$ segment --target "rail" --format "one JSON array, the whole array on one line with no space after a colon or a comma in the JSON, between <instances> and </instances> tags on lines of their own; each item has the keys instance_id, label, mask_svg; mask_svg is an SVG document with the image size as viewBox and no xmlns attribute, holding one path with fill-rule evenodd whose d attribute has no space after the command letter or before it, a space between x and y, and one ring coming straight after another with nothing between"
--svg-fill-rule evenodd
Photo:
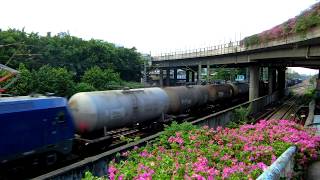
<instances>
[{"instance_id":1,"label":"rail","mask_svg":"<svg viewBox=\"0 0 320 180\"><path fill-rule=\"evenodd\" d=\"M75 179L81 179L86 171L91 171L94 175L98 176L102 176L107 174L107 166L110 161L120 153L132 149L136 146L141 146L155 139L163 133L161 132L142 139L136 142L133 142L125 145L103 153L95 156L90 157L78 162L60 169L51 172L38 177L34 178L34 180L43 179L52 179L56 180ZM227 109L220 111L196 120L190 123L200 126L206 125L211 128L215 128L219 126L225 126L232 118L234 114L234 110L240 107L247 107L251 104L252 111L257 112L262 110L271 103L272 103L278 100L279 94L280 93L276 92L271 95L267 95Z\"/></svg>"},{"instance_id":2,"label":"rail","mask_svg":"<svg viewBox=\"0 0 320 180\"><path fill-rule=\"evenodd\" d=\"M299 34L295 34L283 37L279 39L250 46L245 46L244 44L244 40L235 41L233 42L225 43L218 45L201 48L191 49L185 50L166 53L160 53L159 55L153 56L152 57L152 61L162 61L171 60L184 59L202 57L222 55L242 52L252 50L271 47L276 46L289 44L298 42L319 37L320 37L320 27L317 27L310 31L304 36L302 36Z\"/></svg>"}]
</instances>

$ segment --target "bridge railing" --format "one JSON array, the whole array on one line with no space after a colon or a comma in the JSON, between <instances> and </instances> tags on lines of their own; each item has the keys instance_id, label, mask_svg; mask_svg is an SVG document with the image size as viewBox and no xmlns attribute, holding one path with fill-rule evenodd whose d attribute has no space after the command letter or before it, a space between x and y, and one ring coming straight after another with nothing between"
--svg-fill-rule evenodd
<instances>
[{"instance_id":1,"label":"bridge railing","mask_svg":"<svg viewBox=\"0 0 320 180\"><path fill-rule=\"evenodd\" d=\"M270 41L263 42L255 45L252 45L248 47L245 46L242 40L238 41L231 42L218 45L195 49L165 53L161 53L160 55L154 56L152 57L152 61L160 61L169 60L184 59L200 57L212 56L219 55L235 53L246 51L270 47L282 45L293 43L306 40L320 37L320 26L312 29L304 35L298 34L294 34L286 36L284 36L281 38Z\"/></svg>"},{"instance_id":2,"label":"bridge railing","mask_svg":"<svg viewBox=\"0 0 320 180\"><path fill-rule=\"evenodd\" d=\"M203 48L191 49L192 50L179 51L167 53L162 53L158 56L153 56L153 61L173 60L174 59L183 59L199 57L212 56L226 54L240 52L245 50L245 47L241 46L240 45L240 41L234 41L236 42L231 42L219 45L211 46Z\"/></svg>"}]
</instances>

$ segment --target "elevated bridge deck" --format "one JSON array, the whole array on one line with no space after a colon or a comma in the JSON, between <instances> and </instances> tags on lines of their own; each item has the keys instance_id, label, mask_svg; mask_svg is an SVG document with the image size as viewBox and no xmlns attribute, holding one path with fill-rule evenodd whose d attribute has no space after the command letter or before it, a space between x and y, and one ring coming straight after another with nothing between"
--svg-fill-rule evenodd
<instances>
[{"instance_id":1,"label":"elevated bridge deck","mask_svg":"<svg viewBox=\"0 0 320 180\"><path fill-rule=\"evenodd\" d=\"M170 53L165 53L158 56L152 56L152 64L156 67L160 68L179 67L203 65L226 65L232 67L238 67L244 64L257 63L261 64L263 66L274 66L279 65L306 67L317 68L320 64L320 28L316 28L304 35L293 35L285 37L281 39L260 44L253 46L245 47L241 41L227 43L222 45L204 48Z\"/></svg>"}]
</instances>

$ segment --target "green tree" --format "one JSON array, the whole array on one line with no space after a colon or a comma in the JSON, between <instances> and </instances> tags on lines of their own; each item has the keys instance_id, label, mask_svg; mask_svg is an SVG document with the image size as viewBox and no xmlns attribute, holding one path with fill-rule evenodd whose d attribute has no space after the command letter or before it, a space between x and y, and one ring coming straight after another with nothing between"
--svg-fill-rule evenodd
<instances>
[{"instance_id":1,"label":"green tree","mask_svg":"<svg viewBox=\"0 0 320 180\"><path fill-rule=\"evenodd\" d=\"M53 93L58 96L71 96L74 91L73 89L74 87L73 74L66 69L64 68L55 68L48 65L44 65L46 66L42 66L39 70L34 72L35 76L34 86L38 93L44 94L45 93L50 92L48 93Z\"/></svg>"},{"instance_id":2,"label":"green tree","mask_svg":"<svg viewBox=\"0 0 320 180\"><path fill-rule=\"evenodd\" d=\"M243 68L216 68L213 70L214 74L212 78L212 79L217 80L229 80L234 81L237 75L240 74L245 75L246 73L245 74L245 69Z\"/></svg>"},{"instance_id":3,"label":"green tree","mask_svg":"<svg viewBox=\"0 0 320 180\"><path fill-rule=\"evenodd\" d=\"M82 76L82 82L89 84L98 90L101 90L114 89L111 87L117 84L119 86L121 82L120 74L113 71L115 70L109 69L102 70L99 66L95 66L85 71L83 78Z\"/></svg>"},{"instance_id":4,"label":"green tree","mask_svg":"<svg viewBox=\"0 0 320 180\"><path fill-rule=\"evenodd\" d=\"M18 80L8 89L8 92L13 94L16 95L26 95L30 94L33 90L33 84L34 78L32 73L28 70L24 64L20 63L18 71L20 72Z\"/></svg>"},{"instance_id":5,"label":"green tree","mask_svg":"<svg viewBox=\"0 0 320 180\"><path fill-rule=\"evenodd\" d=\"M96 91L96 90L93 86L89 84L84 82L79 82L81 83L77 83L74 89L74 93L81 92L85 92Z\"/></svg>"},{"instance_id":6,"label":"green tree","mask_svg":"<svg viewBox=\"0 0 320 180\"><path fill-rule=\"evenodd\" d=\"M63 67L70 71L75 72L75 76L76 80L80 80L86 70L94 66L97 66L103 69L114 69L120 76L123 80L130 81L139 81L141 76L140 72L142 67L141 54L137 52L135 48L130 48L118 47L111 43L105 41L92 39L88 41L72 36L68 33L61 33L53 36L49 33L45 36L41 36L36 33L28 33L15 29L10 29L6 31L0 31L0 45L7 45L0 48L0 63L6 63L10 60L9 66L16 69L19 65L19 63L24 63L31 70L38 69L44 65L49 65L53 67Z\"/></svg>"}]
</instances>

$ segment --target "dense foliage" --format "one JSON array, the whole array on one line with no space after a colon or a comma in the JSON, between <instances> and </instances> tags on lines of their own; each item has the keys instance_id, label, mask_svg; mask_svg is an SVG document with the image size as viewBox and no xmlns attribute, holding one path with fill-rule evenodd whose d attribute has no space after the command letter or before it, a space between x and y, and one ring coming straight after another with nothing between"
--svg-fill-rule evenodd
<instances>
[{"instance_id":1,"label":"dense foliage","mask_svg":"<svg viewBox=\"0 0 320 180\"><path fill-rule=\"evenodd\" d=\"M214 73L212 73L212 76L210 76L210 80L220 80L233 81L235 80L237 75L246 75L246 68L215 68L210 70Z\"/></svg>"},{"instance_id":2,"label":"dense foliage","mask_svg":"<svg viewBox=\"0 0 320 180\"><path fill-rule=\"evenodd\" d=\"M62 67L73 73L77 79L81 77L87 69L96 66L98 66L103 69L112 69L120 75L121 79L128 81L139 81L141 68L141 55L137 52L135 48L130 48L118 47L111 43L105 42L106 41L92 39L88 41L72 36L67 33L60 33L57 35L53 36L49 33L45 36L41 36L36 33L27 33L22 30L10 29L6 31L0 31L0 63L4 64L8 62L10 67L17 69L20 63L24 63L26 67L32 70L38 69L44 65L49 65L55 68L58 67Z\"/></svg>"},{"instance_id":3,"label":"dense foliage","mask_svg":"<svg viewBox=\"0 0 320 180\"><path fill-rule=\"evenodd\" d=\"M300 125L292 121L284 120L276 120L266 121L262 120L254 125L243 125L238 128L233 129L225 128L226 129L219 128L215 131L207 127L197 128L189 123L185 123L181 125L174 124L166 129L164 133L153 143L121 154L124 159L114 160L109 164L108 170L110 179L209 179L252 179L256 178L290 146L295 144L298 148L298 153L296 153L296 161L299 167L304 167L312 160L317 159L317 150L319 149L320 139L315 133L315 129L305 129ZM88 172L87 177L92 176Z\"/></svg>"},{"instance_id":4,"label":"dense foliage","mask_svg":"<svg viewBox=\"0 0 320 180\"><path fill-rule=\"evenodd\" d=\"M29 70L24 64L20 64L18 69L20 73L18 81L13 84L6 92L13 95L27 95L37 93L43 94L52 93L55 95L60 96L69 97L75 93L80 92L92 91L99 90L120 89L124 87L135 88L142 87L142 84L134 82L129 82L123 81L120 77L119 73L115 72L111 69L102 69L96 66L91 68L84 72L84 75L80 77L78 81L73 72L69 71L65 68L57 67L52 67L48 65L44 65L37 70ZM3 87L4 85L0 83L0 87Z\"/></svg>"},{"instance_id":5,"label":"dense foliage","mask_svg":"<svg viewBox=\"0 0 320 180\"><path fill-rule=\"evenodd\" d=\"M82 82L86 83L98 89L110 89L110 86L112 86L112 84L119 84L121 80L119 74L120 73L116 73L111 69L107 69L103 70L100 68L96 66L94 66L85 72L82 78Z\"/></svg>"},{"instance_id":6,"label":"dense foliage","mask_svg":"<svg viewBox=\"0 0 320 180\"><path fill-rule=\"evenodd\" d=\"M286 37L292 34L299 34L303 36L307 35L306 34L310 29L320 25L320 1L312 6L308 9L304 11L296 17L292 18L285 22L272 28L261 33L257 34L247 37L243 40L243 42L246 47L259 44Z\"/></svg>"}]
</instances>

